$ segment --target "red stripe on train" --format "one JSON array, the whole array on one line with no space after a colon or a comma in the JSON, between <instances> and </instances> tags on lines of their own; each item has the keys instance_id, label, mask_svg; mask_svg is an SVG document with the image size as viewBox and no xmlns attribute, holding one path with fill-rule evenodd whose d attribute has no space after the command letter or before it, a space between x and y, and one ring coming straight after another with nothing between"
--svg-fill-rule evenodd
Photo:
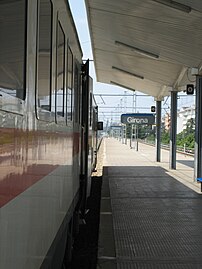
<instances>
[{"instance_id":1,"label":"red stripe on train","mask_svg":"<svg viewBox=\"0 0 202 269\"><path fill-rule=\"evenodd\" d=\"M69 159L71 163L67 165L72 165L72 157L79 156L80 142L80 136L79 132L59 133L53 133L41 131L34 131L24 132L20 130L12 128L0 128L0 136L1 140L0 149L0 169L4 169L0 177L0 208L47 175L59 166L59 164L66 165ZM35 164L40 157L44 160L48 159L49 164ZM30 165L27 166L27 162L19 164L25 159L29 160ZM64 147L70 151L68 152L63 152ZM37 156L40 152L43 156ZM13 172L11 166L15 167ZM21 170L24 165L24 171ZM61 152L57 152L59 148ZM34 164L31 164L32 160Z\"/></svg>"},{"instance_id":2,"label":"red stripe on train","mask_svg":"<svg viewBox=\"0 0 202 269\"><path fill-rule=\"evenodd\" d=\"M48 165L42 164L44 165L34 165L28 166L27 170L25 173L21 174L12 174L10 175L6 178L1 181L0 182L0 208L2 207L20 194L47 175L59 166L57 165Z\"/></svg>"}]
</instances>

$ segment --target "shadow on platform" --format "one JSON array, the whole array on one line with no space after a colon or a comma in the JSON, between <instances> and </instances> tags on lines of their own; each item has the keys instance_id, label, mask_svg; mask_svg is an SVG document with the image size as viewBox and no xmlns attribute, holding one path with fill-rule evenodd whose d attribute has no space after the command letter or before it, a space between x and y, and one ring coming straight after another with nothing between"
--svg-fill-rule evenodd
<instances>
[{"instance_id":1,"label":"shadow on platform","mask_svg":"<svg viewBox=\"0 0 202 269\"><path fill-rule=\"evenodd\" d=\"M194 168L194 160L178 160L176 161L184 165L188 166L192 168Z\"/></svg>"}]
</instances>

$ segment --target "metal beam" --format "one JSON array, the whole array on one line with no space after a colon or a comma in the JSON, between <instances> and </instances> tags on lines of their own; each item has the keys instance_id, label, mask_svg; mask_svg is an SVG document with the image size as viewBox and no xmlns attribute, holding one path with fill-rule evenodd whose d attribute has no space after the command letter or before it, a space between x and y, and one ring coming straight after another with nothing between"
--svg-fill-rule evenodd
<instances>
[{"instance_id":1,"label":"metal beam","mask_svg":"<svg viewBox=\"0 0 202 269\"><path fill-rule=\"evenodd\" d=\"M175 91L171 91L171 112L170 117L171 121L170 136L170 169L176 169L176 142L177 124L177 92Z\"/></svg>"},{"instance_id":2,"label":"metal beam","mask_svg":"<svg viewBox=\"0 0 202 269\"><path fill-rule=\"evenodd\" d=\"M201 178L202 176L202 127L201 123L202 119L202 76L196 76L196 111L195 116L196 114L195 123L195 178Z\"/></svg>"},{"instance_id":3,"label":"metal beam","mask_svg":"<svg viewBox=\"0 0 202 269\"><path fill-rule=\"evenodd\" d=\"M157 107L156 114L156 161L159 162L160 162L161 144L161 103L163 102L159 101L156 101L156 109Z\"/></svg>"},{"instance_id":4,"label":"metal beam","mask_svg":"<svg viewBox=\"0 0 202 269\"><path fill-rule=\"evenodd\" d=\"M184 76L188 69L187 67L182 67L181 71L180 72L178 77L173 86L174 89L178 89L179 86Z\"/></svg>"}]
</instances>

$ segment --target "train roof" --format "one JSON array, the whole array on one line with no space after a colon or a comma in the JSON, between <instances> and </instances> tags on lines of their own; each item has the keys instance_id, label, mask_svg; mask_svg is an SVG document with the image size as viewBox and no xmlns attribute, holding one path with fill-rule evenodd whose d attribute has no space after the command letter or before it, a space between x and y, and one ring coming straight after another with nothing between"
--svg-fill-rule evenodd
<instances>
[{"instance_id":1,"label":"train roof","mask_svg":"<svg viewBox=\"0 0 202 269\"><path fill-rule=\"evenodd\" d=\"M183 91L187 83L194 83L195 77L191 76L201 70L202 54L201 43L202 45L202 4L201 0L179 0L175 1L165 0L109 0L85 0L92 44L96 71L98 81L125 87L133 90L137 90L150 95L160 100L164 97L169 95L171 90Z\"/></svg>"}]
</instances>

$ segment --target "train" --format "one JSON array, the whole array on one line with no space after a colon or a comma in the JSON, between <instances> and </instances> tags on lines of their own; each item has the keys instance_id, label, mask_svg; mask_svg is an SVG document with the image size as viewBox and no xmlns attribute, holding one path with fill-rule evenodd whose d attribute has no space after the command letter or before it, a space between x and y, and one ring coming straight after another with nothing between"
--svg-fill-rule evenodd
<instances>
[{"instance_id":1,"label":"train","mask_svg":"<svg viewBox=\"0 0 202 269\"><path fill-rule=\"evenodd\" d=\"M82 51L68 1L62 0L0 0L0 153L0 269L8 269L67 268L71 257L73 238L78 231L79 225L86 212L86 200L90 193L90 184L91 172L95 168L97 156L97 132L98 110L93 94L93 82L89 74L89 61L83 62L82 57Z\"/></svg>"}]
</instances>

